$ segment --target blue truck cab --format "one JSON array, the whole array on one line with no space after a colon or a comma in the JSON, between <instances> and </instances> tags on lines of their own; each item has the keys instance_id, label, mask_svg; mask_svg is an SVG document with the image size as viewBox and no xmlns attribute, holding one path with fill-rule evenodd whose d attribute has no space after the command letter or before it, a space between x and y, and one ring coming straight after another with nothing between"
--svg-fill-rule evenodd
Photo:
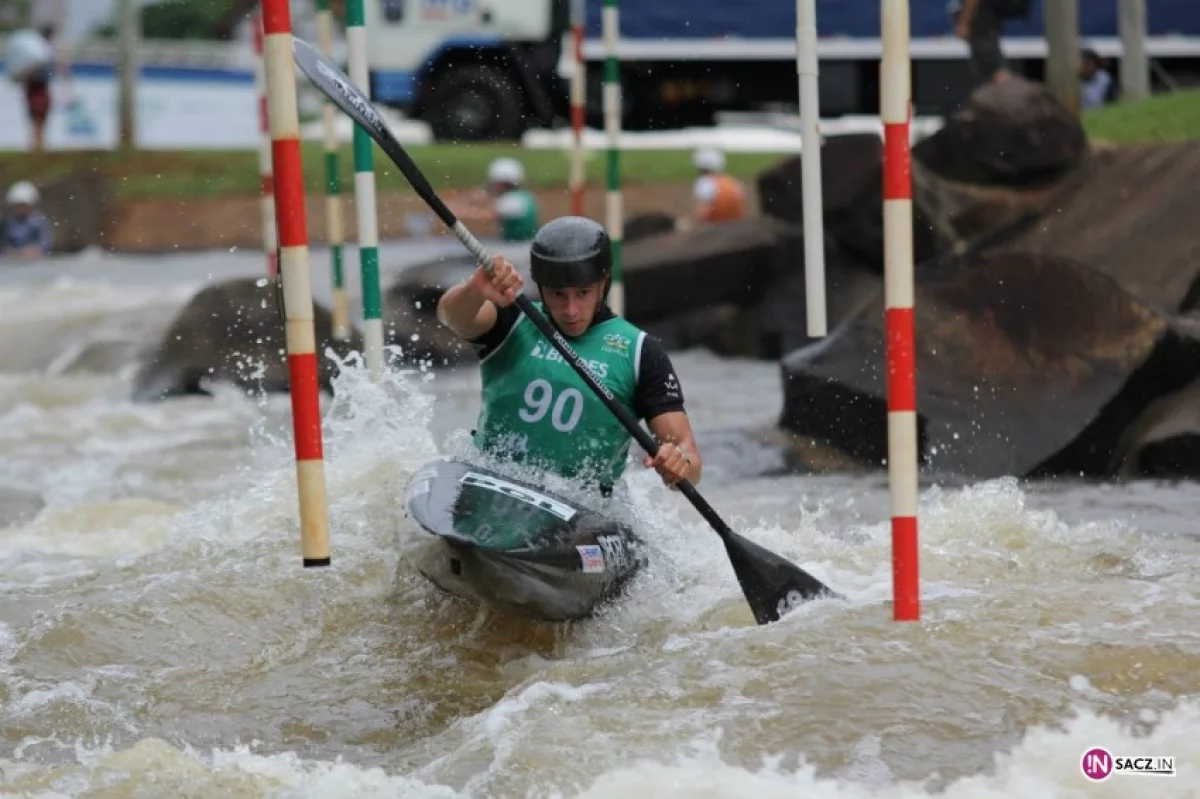
<instances>
[{"instance_id":1,"label":"blue truck cab","mask_svg":"<svg viewBox=\"0 0 1200 799\"><path fill-rule=\"evenodd\" d=\"M570 40L570 0L365 0L371 98L429 123L436 139L517 139L527 128L563 125L569 117L567 84L574 65ZM619 53L623 100L622 123L626 129L657 129L710 124L719 111L794 110L798 104L796 65L796 0L627 0L621 4ZM879 112L880 0L816 0L822 116ZM943 113L962 101L973 85L966 44L954 36L947 0L910 0L913 103L916 113ZM1200 73L1200 0L1147 0L1147 49L1159 75L1176 74L1182 83ZM1029 17L1005 23L1003 47L1015 71L1040 79L1047 48L1042 34L1043 0L1033 0ZM601 35L602 0L581 0L584 4L588 126L601 126L601 79L604 51ZM1088 0L1079 4L1081 46L1091 46L1106 57L1120 57L1116 0Z\"/></svg>"}]
</instances>

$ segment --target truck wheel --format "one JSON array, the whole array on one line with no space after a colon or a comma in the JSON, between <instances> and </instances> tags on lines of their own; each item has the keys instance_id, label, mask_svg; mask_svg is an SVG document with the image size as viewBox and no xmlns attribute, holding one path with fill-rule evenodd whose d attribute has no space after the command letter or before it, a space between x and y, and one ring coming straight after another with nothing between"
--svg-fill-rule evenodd
<instances>
[{"instance_id":1,"label":"truck wheel","mask_svg":"<svg viewBox=\"0 0 1200 799\"><path fill-rule=\"evenodd\" d=\"M520 91L506 72L488 65L472 65L444 73L437 81L431 91L424 116L437 140L458 140L517 139L524 130L524 105Z\"/></svg>"}]
</instances>

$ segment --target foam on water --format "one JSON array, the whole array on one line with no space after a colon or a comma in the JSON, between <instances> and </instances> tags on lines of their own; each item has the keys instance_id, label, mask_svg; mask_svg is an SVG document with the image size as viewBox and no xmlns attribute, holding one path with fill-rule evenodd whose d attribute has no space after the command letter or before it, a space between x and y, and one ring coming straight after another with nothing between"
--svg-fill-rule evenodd
<instances>
[{"instance_id":1,"label":"foam on water","mask_svg":"<svg viewBox=\"0 0 1200 799\"><path fill-rule=\"evenodd\" d=\"M1151 729L1135 728L1082 708L1061 726L1031 728L1016 747L996 754L988 773L958 779L939 789L917 781L886 784L822 775L798 753L766 753L759 768L746 768L727 762L713 737L696 739L684 748L692 750L668 760L645 759L605 771L593 779L582 775L573 785L541 785L522 796L626 799L630 796L706 798L755 796L765 799L805 796L826 799L998 799L1016 796L1059 798L1168 799L1192 797L1200 790L1200 736L1200 704L1185 702L1156 719ZM292 753L259 754L251 744L202 752L190 747L177 748L159 739L144 739L127 748L54 742L75 762L47 768L16 760L0 760L6 793L35 799L105 794L126 796L213 795L299 799L306 797L446 799L478 795L377 768L364 768L342 761L303 759ZM1079 768L1083 753L1100 744L1115 756L1170 756L1176 758L1176 777L1157 777L1116 774L1099 783L1086 779Z\"/></svg>"}]
</instances>

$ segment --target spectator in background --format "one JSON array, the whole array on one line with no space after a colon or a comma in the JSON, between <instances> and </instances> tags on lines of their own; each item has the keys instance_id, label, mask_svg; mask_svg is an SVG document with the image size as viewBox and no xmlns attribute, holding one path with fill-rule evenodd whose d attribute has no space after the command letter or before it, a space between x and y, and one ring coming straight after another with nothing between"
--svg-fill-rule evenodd
<instances>
[{"instance_id":1,"label":"spectator in background","mask_svg":"<svg viewBox=\"0 0 1200 799\"><path fill-rule=\"evenodd\" d=\"M50 86L52 77L56 75L61 80L69 82L71 77L69 64L63 53L54 43L56 28L48 23L35 31L21 31L20 55L29 65L13 78L23 86L27 113L32 129L32 151L36 153L45 150L45 127L52 105Z\"/></svg>"},{"instance_id":2,"label":"spectator in background","mask_svg":"<svg viewBox=\"0 0 1200 799\"><path fill-rule=\"evenodd\" d=\"M38 208L40 197L37 187L29 181L19 181L10 187L6 196L6 207L0 219L0 254L4 257L39 258L50 254L52 240L49 222Z\"/></svg>"},{"instance_id":3,"label":"spectator in background","mask_svg":"<svg viewBox=\"0 0 1200 799\"><path fill-rule=\"evenodd\" d=\"M709 224L739 220L745 217L745 192L740 182L725 172L725 157L721 151L713 148L702 148L693 154L693 164L700 174L694 185L694 204L693 216L695 222Z\"/></svg>"},{"instance_id":4,"label":"spectator in background","mask_svg":"<svg viewBox=\"0 0 1200 799\"><path fill-rule=\"evenodd\" d=\"M1112 101L1115 85L1111 74L1105 67L1105 61L1092 49L1088 48L1081 52L1079 77L1081 81L1080 92L1081 104L1083 108L1095 108L1100 107Z\"/></svg>"},{"instance_id":5,"label":"spectator in background","mask_svg":"<svg viewBox=\"0 0 1200 799\"><path fill-rule=\"evenodd\" d=\"M949 8L956 35L968 43L970 50L970 64L977 78L983 82L1001 82L1010 76L1001 47L1001 39L1003 19L1018 15L1002 4L1002 0L951 0ZM1014 4L1009 0L1004 1L1014 5L1023 5L1019 2Z\"/></svg>"},{"instance_id":6,"label":"spectator in background","mask_svg":"<svg viewBox=\"0 0 1200 799\"><path fill-rule=\"evenodd\" d=\"M538 230L538 205L535 197L523 187L525 176L523 167L519 161L508 157L495 159L489 166L487 175L488 185L486 190L476 190L459 199L447 203L454 214L465 223L474 221L493 222L497 224L501 238L506 241L531 241Z\"/></svg>"}]
</instances>

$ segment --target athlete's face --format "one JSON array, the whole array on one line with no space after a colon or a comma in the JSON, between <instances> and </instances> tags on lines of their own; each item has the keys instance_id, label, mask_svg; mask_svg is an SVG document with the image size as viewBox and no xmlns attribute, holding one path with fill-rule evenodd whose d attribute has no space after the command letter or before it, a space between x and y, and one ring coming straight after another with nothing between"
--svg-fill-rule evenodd
<instances>
[{"instance_id":1,"label":"athlete's face","mask_svg":"<svg viewBox=\"0 0 1200 799\"><path fill-rule=\"evenodd\" d=\"M542 292L548 311L562 332L568 336L575 337L583 334L591 324L598 310L603 292L604 282L598 282L587 286L562 288L545 288Z\"/></svg>"}]
</instances>

